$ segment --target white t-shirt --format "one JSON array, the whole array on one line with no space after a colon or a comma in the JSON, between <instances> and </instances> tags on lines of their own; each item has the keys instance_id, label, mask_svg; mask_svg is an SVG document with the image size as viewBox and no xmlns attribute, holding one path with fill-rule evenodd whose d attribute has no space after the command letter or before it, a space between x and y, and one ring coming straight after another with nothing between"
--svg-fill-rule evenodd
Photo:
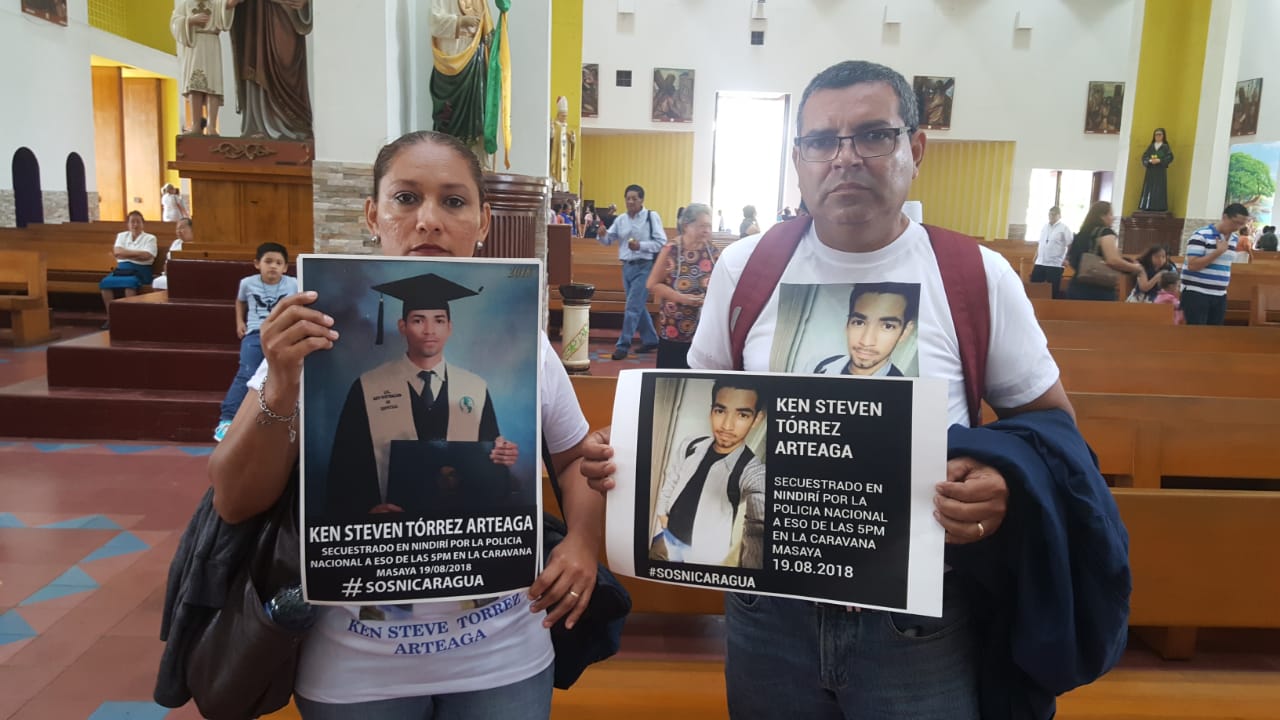
<instances>
[{"instance_id":1,"label":"white t-shirt","mask_svg":"<svg viewBox=\"0 0 1280 720\"><path fill-rule=\"evenodd\" d=\"M395 606L377 606L387 620L360 620L360 606L323 606L304 643L294 690L307 699L328 703L351 703L492 689L525 680L546 668L555 659L549 632L541 626L545 613L531 613L527 593L519 590L481 608L458 602L419 603L400 610ZM589 431L564 367L545 335L540 333L542 356L540 387L542 428L550 452L559 453L576 445ZM268 367L264 361L248 384L259 391ZM538 452L538 448L521 448L521 452Z\"/></svg>"},{"instance_id":2,"label":"white t-shirt","mask_svg":"<svg viewBox=\"0 0 1280 720\"><path fill-rule=\"evenodd\" d=\"M937 262L924 227L912 221L901 236L884 248L868 253L845 253L821 244L812 225L802 240L781 278L780 284L817 285L892 282L919 284L918 350L919 376L948 380L948 421L968 426L968 413L958 341ZM989 301L992 313L985 400L995 408L1019 407L1043 395L1058 379L1059 373L1018 276L1001 256L983 247L981 251L987 277ZM728 321L732 296L748 259L762 236L756 234L727 246L716 264L705 297L701 317L688 357L692 368L725 370L733 367ZM779 294L776 290L747 337L744 353L744 369L752 373L786 369L769 367L778 314ZM835 318L837 328L844 318Z\"/></svg>"}]
</instances>

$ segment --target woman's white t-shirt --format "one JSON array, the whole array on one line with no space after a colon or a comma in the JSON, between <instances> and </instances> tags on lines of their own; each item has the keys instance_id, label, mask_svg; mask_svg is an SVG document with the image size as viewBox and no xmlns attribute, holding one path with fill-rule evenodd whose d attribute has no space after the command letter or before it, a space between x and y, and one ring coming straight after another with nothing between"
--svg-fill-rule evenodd
<instances>
[{"instance_id":1,"label":"woman's white t-shirt","mask_svg":"<svg viewBox=\"0 0 1280 720\"><path fill-rule=\"evenodd\" d=\"M787 266L779 285L816 285L894 282L919 285L918 350L919 376L945 379L948 383L948 418L951 423L969 424L957 336L935 255L924 227L913 221L895 241L875 252L845 253L822 244L812 224ZM991 329L987 363L985 400L995 408L1014 408L1033 401L1054 385L1060 375L1019 277L1001 256L983 247L981 252L986 274L991 315ZM716 263L688 357L691 367L701 369L732 369L733 362L728 324L732 296L749 257L762 236L756 234L726 246ZM748 335L744 351L744 369L751 372L786 371L769 365L778 318L779 294L777 288ZM839 331L847 317L831 317L832 327Z\"/></svg>"},{"instance_id":2,"label":"woman's white t-shirt","mask_svg":"<svg viewBox=\"0 0 1280 720\"><path fill-rule=\"evenodd\" d=\"M384 615L384 620L361 619L361 606L320 606L318 620L304 641L294 691L310 700L326 703L350 703L491 689L522 681L544 670L555 659L549 631L541 626L546 612L531 613L527 592L518 591L478 608L471 602L442 602L397 606L377 606L374 614ZM552 454L575 446L589 430L564 367L544 334L540 333L542 369L540 383L542 430ZM265 360L248 384L260 391L267 368Z\"/></svg>"}]
</instances>

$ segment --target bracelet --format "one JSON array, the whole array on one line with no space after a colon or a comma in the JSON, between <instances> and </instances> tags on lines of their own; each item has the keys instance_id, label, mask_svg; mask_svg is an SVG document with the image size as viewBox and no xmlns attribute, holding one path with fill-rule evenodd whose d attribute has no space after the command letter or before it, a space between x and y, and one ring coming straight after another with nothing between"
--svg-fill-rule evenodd
<instances>
[{"instance_id":1,"label":"bracelet","mask_svg":"<svg viewBox=\"0 0 1280 720\"><path fill-rule=\"evenodd\" d=\"M264 377L263 382L258 394L258 398L260 414L257 419L258 425L265 425L283 423L288 424L290 445L296 442L297 435L296 422L299 415L300 402L295 402L295 406L291 415L287 416L280 415L269 408L265 402L266 377Z\"/></svg>"}]
</instances>

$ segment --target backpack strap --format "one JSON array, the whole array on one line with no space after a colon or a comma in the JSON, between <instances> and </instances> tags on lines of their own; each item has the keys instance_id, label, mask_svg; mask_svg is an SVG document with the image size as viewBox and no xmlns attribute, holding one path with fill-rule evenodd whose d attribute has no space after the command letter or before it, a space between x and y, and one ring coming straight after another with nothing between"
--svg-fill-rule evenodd
<instances>
[{"instance_id":1,"label":"backpack strap","mask_svg":"<svg viewBox=\"0 0 1280 720\"><path fill-rule=\"evenodd\" d=\"M744 370L743 355L748 334L770 299L796 249L810 226L812 219L806 216L805 220L774 224L759 241L743 270L731 299L729 323L732 357L735 370Z\"/></svg>"},{"instance_id":2,"label":"backpack strap","mask_svg":"<svg viewBox=\"0 0 1280 720\"><path fill-rule=\"evenodd\" d=\"M971 428L981 425L981 402L984 395L987 358L990 339L990 307L985 269L978 244L973 238L940 227L925 225L938 264L957 337Z\"/></svg>"}]
</instances>

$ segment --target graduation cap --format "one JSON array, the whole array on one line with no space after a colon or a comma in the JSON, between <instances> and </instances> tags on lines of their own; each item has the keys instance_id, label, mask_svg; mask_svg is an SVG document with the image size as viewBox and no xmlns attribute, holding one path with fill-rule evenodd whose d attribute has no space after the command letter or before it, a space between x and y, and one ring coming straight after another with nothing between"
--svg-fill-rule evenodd
<instances>
[{"instance_id":1,"label":"graduation cap","mask_svg":"<svg viewBox=\"0 0 1280 720\"><path fill-rule=\"evenodd\" d=\"M388 295L400 299L403 303L402 317L415 310L449 310L449 302L455 300L478 295L483 289L472 290L433 273L420 275L397 280L373 286L372 289L380 293L378 309L376 339L375 343L379 345L383 344L384 305L383 296Z\"/></svg>"}]
</instances>

